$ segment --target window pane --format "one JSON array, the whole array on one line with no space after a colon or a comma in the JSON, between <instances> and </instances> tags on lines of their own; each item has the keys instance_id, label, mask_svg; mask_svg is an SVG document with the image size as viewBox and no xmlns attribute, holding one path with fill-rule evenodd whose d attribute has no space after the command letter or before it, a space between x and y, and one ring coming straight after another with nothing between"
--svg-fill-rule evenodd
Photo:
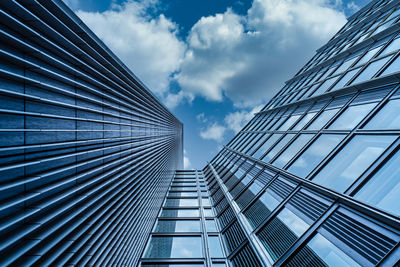
<instances>
[{"instance_id":1,"label":"window pane","mask_svg":"<svg viewBox=\"0 0 400 267\"><path fill-rule=\"evenodd\" d=\"M167 207L174 206L185 207L194 206L198 206L198 199L190 199L168 198L166 201L165 206Z\"/></svg>"},{"instance_id":2,"label":"window pane","mask_svg":"<svg viewBox=\"0 0 400 267\"><path fill-rule=\"evenodd\" d=\"M163 209L161 215L161 217L199 217L199 210L197 209Z\"/></svg>"},{"instance_id":3,"label":"window pane","mask_svg":"<svg viewBox=\"0 0 400 267\"><path fill-rule=\"evenodd\" d=\"M294 134L287 134L286 136L279 141L279 143L277 143L264 158L261 159L265 162L269 162L284 146L296 135Z\"/></svg>"},{"instance_id":4,"label":"window pane","mask_svg":"<svg viewBox=\"0 0 400 267\"><path fill-rule=\"evenodd\" d=\"M358 69L354 69L348 72L340 79L338 83L337 82L331 90L331 91L343 88L349 81L350 79L354 77L354 75L358 72L360 68L356 68Z\"/></svg>"},{"instance_id":5,"label":"window pane","mask_svg":"<svg viewBox=\"0 0 400 267\"><path fill-rule=\"evenodd\" d=\"M200 221L198 220L159 220L156 227L155 232L200 232Z\"/></svg>"},{"instance_id":6,"label":"window pane","mask_svg":"<svg viewBox=\"0 0 400 267\"><path fill-rule=\"evenodd\" d=\"M355 198L377 207L393 213L399 216L400 214L400 181L399 176L400 156L400 152L397 152L382 168L371 177L368 181L359 191L355 196Z\"/></svg>"},{"instance_id":7,"label":"window pane","mask_svg":"<svg viewBox=\"0 0 400 267\"><path fill-rule=\"evenodd\" d=\"M359 75L352 83L353 84L365 81L370 79L382 68L384 64L388 61L389 57L387 57L373 62L368 65Z\"/></svg>"},{"instance_id":8,"label":"window pane","mask_svg":"<svg viewBox=\"0 0 400 267\"><path fill-rule=\"evenodd\" d=\"M273 260L276 261L288 248L308 229L309 225L299 217L287 208L285 208L274 218L259 232L258 237L260 238L261 242Z\"/></svg>"},{"instance_id":9,"label":"window pane","mask_svg":"<svg viewBox=\"0 0 400 267\"><path fill-rule=\"evenodd\" d=\"M213 217L214 215L212 209L204 209L204 216L209 217Z\"/></svg>"},{"instance_id":10,"label":"window pane","mask_svg":"<svg viewBox=\"0 0 400 267\"><path fill-rule=\"evenodd\" d=\"M352 129L369 113L376 104L377 103L371 103L371 104L352 106L348 107L329 127L329 129L351 130Z\"/></svg>"},{"instance_id":11,"label":"window pane","mask_svg":"<svg viewBox=\"0 0 400 267\"><path fill-rule=\"evenodd\" d=\"M288 147L286 149L273 163L277 167L281 168L287 164L304 146L314 135L310 134L301 134L301 135L297 137L295 141Z\"/></svg>"},{"instance_id":12,"label":"window pane","mask_svg":"<svg viewBox=\"0 0 400 267\"><path fill-rule=\"evenodd\" d=\"M400 71L400 65L399 63L400 57L397 57L384 71L381 75L381 76L393 73L398 72Z\"/></svg>"},{"instance_id":13,"label":"window pane","mask_svg":"<svg viewBox=\"0 0 400 267\"><path fill-rule=\"evenodd\" d=\"M320 234L318 232L310 241L307 246L307 247L311 248L312 251L319 256L319 260L321 260L328 266L361 266L348 256L327 239Z\"/></svg>"},{"instance_id":14,"label":"window pane","mask_svg":"<svg viewBox=\"0 0 400 267\"><path fill-rule=\"evenodd\" d=\"M169 192L168 196L173 197L195 197L197 196L197 192Z\"/></svg>"},{"instance_id":15,"label":"window pane","mask_svg":"<svg viewBox=\"0 0 400 267\"><path fill-rule=\"evenodd\" d=\"M293 123L297 121L300 116L301 115L293 115L277 130L284 131L285 131L289 129L293 124Z\"/></svg>"},{"instance_id":16,"label":"window pane","mask_svg":"<svg viewBox=\"0 0 400 267\"><path fill-rule=\"evenodd\" d=\"M365 129L400 129L400 99L394 99L396 100L392 100L385 105L368 123L365 127Z\"/></svg>"},{"instance_id":17,"label":"window pane","mask_svg":"<svg viewBox=\"0 0 400 267\"><path fill-rule=\"evenodd\" d=\"M217 230L215 220L208 219L205 221L206 227L207 232L217 232Z\"/></svg>"},{"instance_id":18,"label":"window pane","mask_svg":"<svg viewBox=\"0 0 400 267\"><path fill-rule=\"evenodd\" d=\"M333 109L329 110L326 110L321 113L307 128L307 130L319 130L335 115L339 109Z\"/></svg>"},{"instance_id":19,"label":"window pane","mask_svg":"<svg viewBox=\"0 0 400 267\"><path fill-rule=\"evenodd\" d=\"M202 205L205 206L211 206L210 199L208 198L202 198Z\"/></svg>"},{"instance_id":20,"label":"window pane","mask_svg":"<svg viewBox=\"0 0 400 267\"><path fill-rule=\"evenodd\" d=\"M197 258L203 256L201 240L201 237L173 236L174 237L166 236L152 236L149 246L145 255L146 258Z\"/></svg>"},{"instance_id":21,"label":"window pane","mask_svg":"<svg viewBox=\"0 0 400 267\"><path fill-rule=\"evenodd\" d=\"M355 137L311 180L314 182L335 190L339 192L343 192L370 166L395 139L394 136L359 135Z\"/></svg>"},{"instance_id":22,"label":"window pane","mask_svg":"<svg viewBox=\"0 0 400 267\"><path fill-rule=\"evenodd\" d=\"M208 245L211 258L212 257L224 257L221 246L220 240L218 236L208 236Z\"/></svg>"},{"instance_id":23,"label":"window pane","mask_svg":"<svg viewBox=\"0 0 400 267\"><path fill-rule=\"evenodd\" d=\"M292 173L301 177L305 177L326 157L339 143L344 137L344 135L333 135L325 134L327 135L322 135L317 138L297 159L288 169Z\"/></svg>"},{"instance_id":24,"label":"window pane","mask_svg":"<svg viewBox=\"0 0 400 267\"><path fill-rule=\"evenodd\" d=\"M312 112L307 114L296 124L296 126L291 130L293 130L297 131L302 129L304 126L305 125L315 116L316 112Z\"/></svg>"},{"instance_id":25,"label":"window pane","mask_svg":"<svg viewBox=\"0 0 400 267\"><path fill-rule=\"evenodd\" d=\"M258 150L255 154L254 156L255 158L259 158L264 154L266 150L270 148L270 146L274 144L282 135L283 134L273 134Z\"/></svg>"}]
</instances>

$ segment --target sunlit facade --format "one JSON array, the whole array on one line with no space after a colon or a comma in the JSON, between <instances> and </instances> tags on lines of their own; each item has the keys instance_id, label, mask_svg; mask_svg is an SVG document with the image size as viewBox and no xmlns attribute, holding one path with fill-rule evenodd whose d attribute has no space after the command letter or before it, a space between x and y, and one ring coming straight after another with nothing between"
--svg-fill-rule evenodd
<instances>
[{"instance_id":1,"label":"sunlit facade","mask_svg":"<svg viewBox=\"0 0 400 267\"><path fill-rule=\"evenodd\" d=\"M361 266L394 266L400 264L400 150L400 56L400 5L398 1L377 0L372 2L348 19L348 23L325 45L319 49L315 55L219 153L203 170L224 244L227 258L232 266Z\"/></svg>"}]
</instances>

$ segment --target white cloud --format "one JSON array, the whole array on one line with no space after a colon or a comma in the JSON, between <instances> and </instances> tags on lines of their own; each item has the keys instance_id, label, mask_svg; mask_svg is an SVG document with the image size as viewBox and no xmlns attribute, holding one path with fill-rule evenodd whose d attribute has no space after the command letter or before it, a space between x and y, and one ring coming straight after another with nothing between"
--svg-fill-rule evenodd
<instances>
[{"instance_id":1,"label":"white cloud","mask_svg":"<svg viewBox=\"0 0 400 267\"><path fill-rule=\"evenodd\" d=\"M218 142L222 142L226 129L226 127L215 122L216 123L209 124L207 128L200 131L200 136L204 139L209 140L213 140Z\"/></svg>"},{"instance_id":2,"label":"white cloud","mask_svg":"<svg viewBox=\"0 0 400 267\"><path fill-rule=\"evenodd\" d=\"M204 112L201 113L196 116L196 118L199 122L206 123L208 120L206 117Z\"/></svg>"},{"instance_id":3,"label":"white cloud","mask_svg":"<svg viewBox=\"0 0 400 267\"><path fill-rule=\"evenodd\" d=\"M184 169L189 169L191 167L191 163L188 157L187 156L186 150L184 150Z\"/></svg>"},{"instance_id":4,"label":"white cloud","mask_svg":"<svg viewBox=\"0 0 400 267\"><path fill-rule=\"evenodd\" d=\"M186 48L184 42L180 41L177 36L177 25L162 14L154 18L148 14L148 10L156 8L157 0L143 0L139 2L129 1L120 6L113 3L113 9L101 13L93 12L77 11L76 13L135 74L154 92L159 96L168 95L170 79L170 75L174 72L178 71ZM175 104L170 98L170 104ZM70 2L76 0L67 0Z\"/></svg>"},{"instance_id":5,"label":"white cloud","mask_svg":"<svg viewBox=\"0 0 400 267\"><path fill-rule=\"evenodd\" d=\"M346 21L345 15L333 7L336 4L326 0L255 0L248 12L247 16L239 16L229 9L225 13L202 18L193 26L187 39L188 49L185 54L181 67L181 71L176 74L175 78L186 92L202 96L209 100L220 101L226 96L232 100L237 107L248 107L263 103L282 87L284 81L288 79L311 57L315 50L330 38Z\"/></svg>"},{"instance_id":6,"label":"white cloud","mask_svg":"<svg viewBox=\"0 0 400 267\"><path fill-rule=\"evenodd\" d=\"M353 12L358 12L356 11L360 10L360 8L354 1L350 1L352 2L347 3L347 8Z\"/></svg>"},{"instance_id":7,"label":"white cloud","mask_svg":"<svg viewBox=\"0 0 400 267\"><path fill-rule=\"evenodd\" d=\"M235 132L236 133L240 131L245 125L245 124L253 118L255 113L259 111L262 107L261 104L260 106L256 106L256 107L249 111L245 110L233 112L226 115L224 120L228 128Z\"/></svg>"}]
</instances>

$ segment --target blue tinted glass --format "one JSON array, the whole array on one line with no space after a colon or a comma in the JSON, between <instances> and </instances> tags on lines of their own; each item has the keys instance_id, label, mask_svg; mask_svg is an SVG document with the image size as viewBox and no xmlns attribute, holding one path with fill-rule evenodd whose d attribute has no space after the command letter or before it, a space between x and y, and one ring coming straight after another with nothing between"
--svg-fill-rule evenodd
<instances>
[{"instance_id":1,"label":"blue tinted glass","mask_svg":"<svg viewBox=\"0 0 400 267\"><path fill-rule=\"evenodd\" d=\"M221 245L220 240L218 236L208 236L208 245L211 258L212 257L224 257L224 254L223 254Z\"/></svg>"},{"instance_id":2,"label":"blue tinted glass","mask_svg":"<svg viewBox=\"0 0 400 267\"><path fill-rule=\"evenodd\" d=\"M274 165L278 167L281 168L287 164L304 146L314 135L312 134L302 134L297 137L295 141L286 148L284 152L282 152L280 156L273 162L273 166Z\"/></svg>"},{"instance_id":3,"label":"blue tinted glass","mask_svg":"<svg viewBox=\"0 0 400 267\"><path fill-rule=\"evenodd\" d=\"M198 206L198 199L187 199L181 198L183 199L175 198L177 199L168 198L165 203L166 208L167 207L174 206L185 207L194 206Z\"/></svg>"},{"instance_id":4,"label":"blue tinted glass","mask_svg":"<svg viewBox=\"0 0 400 267\"><path fill-rule=\"evenodd\" d=\"M319 130L335 115L339 109L329 109L331 110L326 110L321 113L307 128L307 130Z\"/></svg>"},{"instance_id":5,"label":"blue tinted glass","mask_svg":"<svg viewBox=\"0 0 400 267\"><path fill-rule=\"evenodd\" d=\"M326 134L318 137L297 159L287 170L292 173L301 177L305 177L326 157L339 143L344 137L344 135L330 135Z\"/></svg>"},{"instance_id":6,"label":"blue tinted glass","mask_svg":"<svg viewBox=\"0 0 400 267\"><path fill-rule=\"evenodd\" d=\"M355 196L355 198L372 205L377 206L377 207L393 213L399 216L400 214L400 181L399 176L400 156L400 152L397 152L380 170L373 175L363 187L359 190Z\"/></svg>"},{"instance_id":7,"label":"blue tinted glass","mask_svg":"<svg viewBox=\"0 0 400 267\"><path fill-rule=\"evenodd\" d=\"M281 131L285 131L289 129L293 124L295 122L296 122L301 115L294 115L290 117L289 117L285 123L283 124L282 125L278 130Z\"/></svg>"},{"instance_id":8,"label":"blue tinted glass","mask_svg":"<svg viewBox=\"0 0 400 267\"><path fill-rule=\"evenodd\" d=\"M196 237L180 236L153 236L150 241L150 243L145 255L145 258L197 258L203 256L201 240L200 236Z\"/></svg>"},{"instance_id":9,"label":"blue tinted glass","mask_svg":"<svg viewBox=\"0 0 400 267\"><path fill-rule=\"evenodd\" d=\"M163 209L161 215L161 217L198 217L199 215L199 210L197 209Z\"/></svg>"},{"instance_id":10,"label":"blue tinted glass","mask_svg":"<svg viewBox=\"0 0 400 267\"><path fill-rule=\"evenodd\" d=\"M270 151L269 153L262 158L263 161L268 162L286 145L295 135L296 134L288 134L278 142Z\"/></svg>"},{"instance_id":11,"label":"blue tinted glass","mask_svg":"<svg viewBox=\"0 0 400 267\"><path fill-rule=\"evenodd\" d=\"M388 102L373 118L369 121L365 127L365 129L400 129L400 99L396 99Z\"/></svg>"},{"instance_id":12,"label":"blue tinted glass","mask_svg":"<svg viewBox=\"0 0 400 267\"><path fill-rule=\"evenodd\" d=\"M273 134L257 151L254 155L255 158L260 158L265 152L268 149L283 135L281 134Z\"/></svg>"},{"instance_id":13,"label":"blue tinted glass","mask_svg":"<svg viewBox=\"0 0 400 267\"><path fill-rule=\"evenodd\" d=\"M376 104L377 103L373 103L371 104L352 106L348 107L329 127L329 129L351 130L369 113Z\"/></svg>"},{"instance_id":14,"label":"blue tinted glass","mask_svg":"<svg viewBox=\"0 0 400 267\"><path fill-rule=\"evenodd\" d=\"M358 66L367 62L374 56L381 47L380 46L378 47L373 49L367 52L360 60L356 65Z\"/></svg>"},{"instance_id":15,"label":"blue tinted glass","mask_svg":"<svg viewBox=\"0 0 400 267\"><path fill-rule=\"evenodd\" d=\"M315 116L316 112L312 112L307 114L295 125L295 127L291 130L293 130L297 131L302 129L304 126L305 125Z\"/></svg>"},{"instance_id":16,"label":"blue tinted glass","mask_svg":"<svg viewBox=\"0 0 400 267\"><path fill-rule=\"evenodd\" d=\"M155 229L155 232L200 232L200 221L198 220L159 220Z\"/></svg>"},{"instance_id":17,"label":"blue tinted glass","mask_svg":"<svg viewBox=\"0 0 400 267\"><path fill-rule=\"evenodd\" d=\"M207 232L217 232L217 229L216 225L215 220L208 219L204 222L206 223L206 228Z\"/></svg>"},{"instance_id":18,"label":"blue tinted glass","mask_svg":"<svg viewBox=\"0 0 400 267\"><path fill-rule=\"evenodd\" d=\"M321 170L312 180L314 182L335 190L339 192L343 192L370 166L395 139L395 136L357 135Z\"/></svg>"},{"instance_id":19,"label":"blue tinted glass","mask_svg":"<svg viewBox=\"0 0 400 267\"><path fill-rule=\"evenodd\" d=\"M287 208L285 208L276 216L298 237L300 236L308 229L309 225L303 220Z\"/></svg>"},{"instance_id":20,"label":"blue tinted glass","mask_svg":"<svg viewBox=\"0 0 400 267\"><path fill-rule=\"evenodd\" d=\"M321 260L328 266L361 266L327 239L320 234L318 232L310 241L307 246L314 251L314 253L318 255L320 260Z\"/></svg>"},{"instance_id":21,"label":"blue tinted glass","mask_svg":"<svg viewBox=\"0 0 400 267\"><path fill-rule=\"evenodd\" d=\"M354 84L368 80L372 78L383 66L389 59L389 57L387 57L373 62L368 65L357 77L352 83L353 84Z\"/></svg>"},{"instance_id":22,"label":"blue tinted glass","mask_svg":"<svg viewBox=\"0 0 400 267\"><path fill-rule=\"evenodd\" d=\"M343 88L348 82L351 78L353 78L355 74L359 71L359 68L355 69L354 69L346 73L339 81L339 82L335 84L331 90L331 91Z\"/></svg>"}]
</instances>

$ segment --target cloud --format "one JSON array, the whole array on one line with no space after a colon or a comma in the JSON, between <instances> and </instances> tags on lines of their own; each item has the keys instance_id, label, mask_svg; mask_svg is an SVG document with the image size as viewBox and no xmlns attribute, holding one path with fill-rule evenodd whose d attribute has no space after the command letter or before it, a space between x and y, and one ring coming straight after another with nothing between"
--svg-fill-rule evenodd
<instances>
[{"instance_id":1,"label":"cloud","mask_svg":"<svg viewBox=\"0 0 400 267\"><path fill-rule=\"evenodd\" d=\"M360 7L353 1L352 1L348 3L347 4L347 9L349 9L352 13L353 11L353 13L358 11L359 9L360 11Z\"/></svg>"},{"instance_id":2,"label":"cloud","mask_svg":"<svg viewBox=\"0 0 400 267\"><path fill-rule=\"evenodd\" d=\"M209 120L205 117L205 113L203 112L199 114L196 116L196 119L200 122L205 123Z\"/></svg>"},{"instance_id":3,"label":"cloud","mask_svg":"<svg viewBox=\"0 0 400 267\"><path fill-rule=\"evenodd\" d=\"M187 39L187 50L181 65L181 70L174 77L184 91L201 96L212 101L222 101L225 96L232 100L236 107L249 107L263 103L280 89L285 81L289 79L312 55L316 49L328 40L346 21L345 15L336 9L332 3L327 0L255 0L245 16L239 16L229 9L225 13L201 18L192 28Z\"/></svg>"},{"instance_id":4,"label":"cloud","mask_svg":"<svg viewBox=\"0 0 400 267\"><path fill-rule=\"evenodd\" d=\"M245 124L253 118L255 113L261 110L262 106L260 105L249 111L245 110L238 111L230 113L225 116L224 120L226 124L229 129L236 133L240 131L245 125Z\"/></svg>"},{"instance_id":5,"label":"cloud","mask_svg":"<svg viewBox=\"0 0 400 267\"><path fill-rule=\"evenodd\" d=\"M187 156L186 150L184 150L184 169L189 169L191 167L191 163L188 157Z\"/></svg>"},{"instance_id":6,"label":"cloud","mask_svg":"<svg viewBox=\"0 0 400 267\"><path fill-rule=\"evenodd\" d=\"M226 129L226 127L215 122L216 123L209 124L207 128L200 131L200 134L201 138L208 140L213 140L218 142L222 142L223 140Z\"/></svg>"},{"instance_id":7,"label":"cloud","mask_svg":"<svg viewBox=\"0 0 400 267\"><path fill-rule=\"evenodd\" d=\"M162 14L153 18L149 12L156 8L158 1L152 0L144 0L139 2L129 1L121 5L113 4L113 8L102 13L94 12L76 11L77 14L105 43L148 87L159 96L164 96L169 94L170 75L179 70L181 62L186 49L185 43L179 40L177 36L177 25ZM178 100L182 100L184 92L176 96L172 96L167 100L172 105ZM67 0L73 2L76 0Z\"/></svg>"}]
</instances>

